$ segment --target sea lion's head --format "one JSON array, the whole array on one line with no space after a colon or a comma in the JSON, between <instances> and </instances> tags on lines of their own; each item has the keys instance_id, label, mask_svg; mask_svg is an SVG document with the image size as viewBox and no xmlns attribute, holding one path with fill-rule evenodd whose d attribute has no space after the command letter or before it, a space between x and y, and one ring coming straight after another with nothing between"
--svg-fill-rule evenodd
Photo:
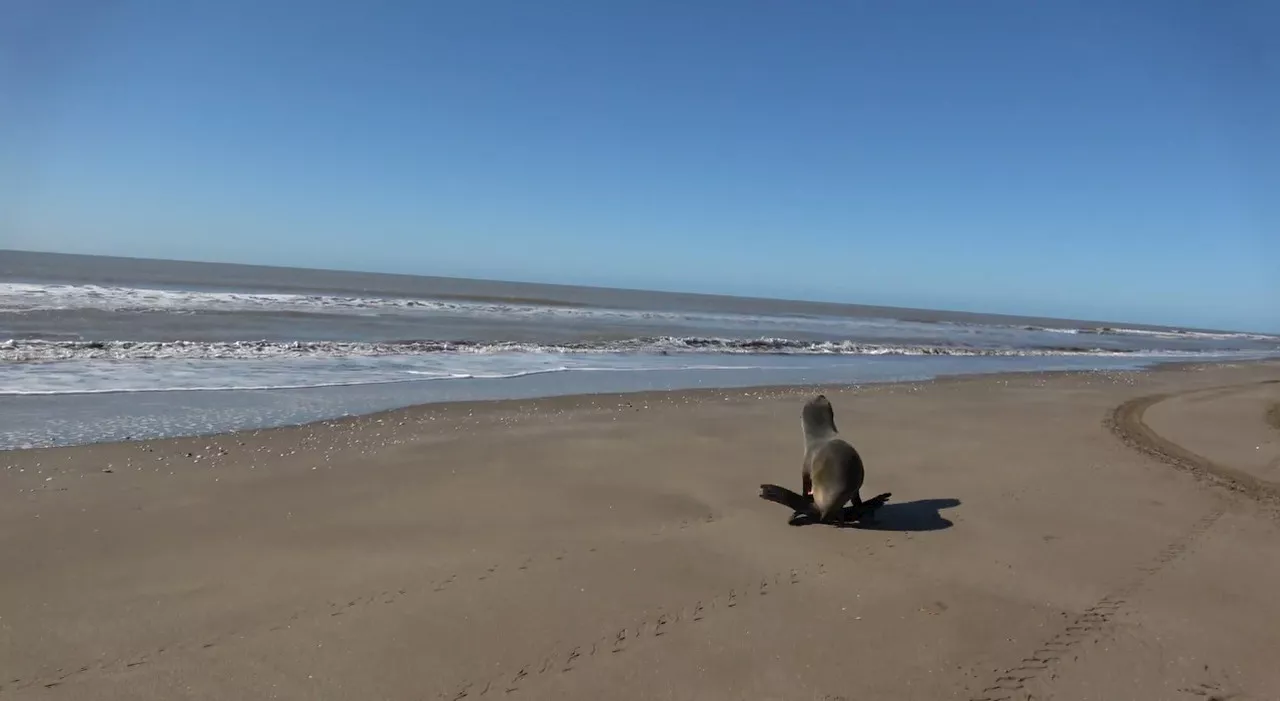
<instances>
[{"instance_id":1,"label":"sea lion's head","mask_svg":"<svg viewBox=\"0 0 1280 701\"><path fill-rule=\"evenodd\" d=\"M834 416L833 408L830 402L823 394L820 394L806 402L802 410L802 424L807 435L818 432L835 431Z\"/></svg>"}]
</instances>

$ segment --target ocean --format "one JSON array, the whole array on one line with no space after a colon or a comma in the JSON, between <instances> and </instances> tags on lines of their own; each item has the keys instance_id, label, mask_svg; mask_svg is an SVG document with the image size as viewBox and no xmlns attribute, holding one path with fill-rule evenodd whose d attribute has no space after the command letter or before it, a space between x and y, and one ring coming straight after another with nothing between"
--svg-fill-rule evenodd
<instances>
[{"instance_id":1,"label":"ocean","mask_svg":"<svg viewBox=\"0 0 1280 701\"><path fill-rule=\"evenodd\" d=\"M285 425L438 401L515 398L584 393L811 383L849 384L927 379L941 375L1044 370L1135 369L1172 361L1244 360L1280 356L1280 337L1208 330L760 299L445 278L6 251L0 251L0 450L188 435Z\"/></svg>"}]
</instances>

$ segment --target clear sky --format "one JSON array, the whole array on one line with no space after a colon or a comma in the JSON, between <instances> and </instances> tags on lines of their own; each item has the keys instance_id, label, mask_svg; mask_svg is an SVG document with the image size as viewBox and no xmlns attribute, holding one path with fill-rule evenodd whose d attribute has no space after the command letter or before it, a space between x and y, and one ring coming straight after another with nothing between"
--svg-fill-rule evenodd
<instances>
[{"instance_id":1,"label":"clear sky","mask_svg":"<svg viewBox=\"0 0 1280 701\"><path fill-rule=\"evenodd\" d=\"M1280 1L1005 1L473 0L439 2L7 0L0 20L0 247L589 284L1280 331Z\"/></svg>"}]
</instances>

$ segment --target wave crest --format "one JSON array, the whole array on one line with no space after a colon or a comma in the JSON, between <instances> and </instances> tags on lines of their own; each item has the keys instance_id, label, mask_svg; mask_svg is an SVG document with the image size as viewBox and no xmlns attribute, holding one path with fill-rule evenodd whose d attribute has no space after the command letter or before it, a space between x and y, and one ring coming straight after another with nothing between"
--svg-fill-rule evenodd
<instances>
[{"instance_id":1,"label":"wave crest","mask_svg":"<svg viewBox=\"0 0 1280 701\"><path fill-rule=\"evenodd\" d=\"M505 342L414 340L378 342L282 341L244 341L222 342L173 341L160 342L11 340L0 343L0 362L37 362L104 359L109 360L213 359L314 358L368 357L440 354L559 353L646 354L698 353L800 355L880 355L999 356L1131 355L1140 351L1065 346L1042 348L993 348L946 344L873 344L850 341L814 341L769 337L750 339L662 336L618 340L548 344Z\"/></svg>"}]
</instances>

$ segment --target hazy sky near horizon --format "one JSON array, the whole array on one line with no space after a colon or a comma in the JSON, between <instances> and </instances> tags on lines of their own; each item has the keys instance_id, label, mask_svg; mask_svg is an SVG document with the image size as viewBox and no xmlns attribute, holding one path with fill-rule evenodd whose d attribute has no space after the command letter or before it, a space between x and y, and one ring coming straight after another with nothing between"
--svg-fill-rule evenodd
<instances>
[{"instance_id":1,"label":"hazy sky near horizon","mask_svg":"<svg viewBox=\"0 0 1280 701\"><path fill-rule=\"evenodd\" d=\"M1280 28L1280 2L1166 0L1029 3L1023 0L838 2L619 0L485 0L442 2L11 0L0 15L0 247L570 283L1280 331Z\"/></svg>"}]
</instances>

